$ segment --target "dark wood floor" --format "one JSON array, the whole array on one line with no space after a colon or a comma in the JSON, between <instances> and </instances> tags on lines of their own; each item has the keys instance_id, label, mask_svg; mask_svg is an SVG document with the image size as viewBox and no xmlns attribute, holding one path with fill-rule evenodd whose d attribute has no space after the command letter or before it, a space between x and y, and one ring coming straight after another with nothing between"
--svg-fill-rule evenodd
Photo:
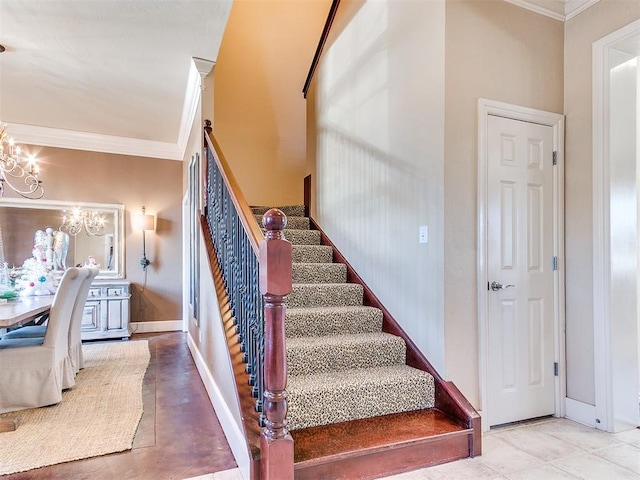
<instances>
[{"instance_id":1,"label":"dark wood floor","mask_svg":"<svg viewBox=\"0 0 640 480\"><path fill-rule=\"evenodd\" d=\"M130 451L61 464L12 475L0 476L4 480L41 480L45 479L102 480L116 479L121 480L177 480L233 468L236 464L186 344L186 334L181 332L155 334L137 334L132 336L132 340L148 338L151 355L150 363L145 377L143 391L144 413L135 438L133 447Z\"/></svg>"}]
</instances>

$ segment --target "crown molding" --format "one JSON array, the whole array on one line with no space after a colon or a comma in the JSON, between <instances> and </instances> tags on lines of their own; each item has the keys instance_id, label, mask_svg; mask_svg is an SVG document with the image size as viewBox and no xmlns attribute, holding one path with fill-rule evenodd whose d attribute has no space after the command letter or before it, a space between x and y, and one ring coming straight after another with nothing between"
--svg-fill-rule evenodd
<instances>
[{"instance_id":1,"label":"crown molding","mask_svg":"<svg viewBox=\"0 0 640 480\"><path fill-rule=\"evenodd\" d=\"M565 21L566 21L576 16L595 4L601 0L567 0L565 7Z\"/></svg>"},{"instance_id":2,"label":"crown molding","mask_svg":"<svg viewBox=\"0 0 640 480\"><path fill-rule=\"evenodd\" d=\"M192 57L183 107L182 116L178 137L177 147L181 152L181 161L184 156L195 117L201 98L201 93L204 88L204 78L211 72L216 62L194 57Z\"/></svg>"},{"instance_id":3,"label":"crown molding","mask_svg":"<svg viewBox=\"0 0 640 480\"><path fill-rule=\"evenodd\" d=\"M535 12L560 21L564 21L566 15L551 10L533 3L526 0L504 0L507 2Z\"/></svg>"},{"instance_id":4,"label":"crown molding","mask_svg":"<svg viewBox=\"0 0 640 480\"><path fill-rule=\"evenodd\" d=\"M177 144L171 143L92 133L74 131L13 123L9 123L8 127L16 141L25 144L105 153L146 157L174 160L182 160L183 156Z\"/></svg>"},{"instance_id":5,"label":"crown molding","mask_svg":"<svg viewBox=\"0 0 640 480\"><path fill-rule=\"evenodd\" d=\"M504 0L507 2L535 12L557 20L565 22L581 13L593 5L599 2L601 0L567 0L564 4L564 13L560 13L539 5L535 1L521 0Z\"/></svg>"},{"instance_id":6,"label":"crown molding","mask_svg":"<svg viewBox=\"0 0 640 480\"><path fill-rule=\"evenodd\" d=\"M204 85L204 79L213 69L215 62L193 57L190 70L185 95L178 139L177 143L164 142L68 130L13 123L7 123L8 129L17 142L24 144L104 153L145 157L181 161L183 160L192 127L201 97L201 91Z\"/></svg>"}]
</instances>

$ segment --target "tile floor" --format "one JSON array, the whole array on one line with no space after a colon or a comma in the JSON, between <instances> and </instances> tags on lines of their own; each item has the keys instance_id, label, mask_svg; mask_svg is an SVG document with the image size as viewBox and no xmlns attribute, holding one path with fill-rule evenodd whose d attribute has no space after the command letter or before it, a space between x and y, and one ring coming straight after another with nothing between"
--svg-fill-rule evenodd
<instances>
[{"instance_id":1,"label":"tile floor","mask_svg":"<svg viewBox=\"0 0 640 480\"><path fill-rule=\"evenodd\" d=\"M483 436L483 456L467 459L393 476L386 477L387 480L567 480L573 479L604 480L640 479L640 428L616 434L608 434L565 419L549 418L528 423L504 427L492 430ZM197 478L203 480L243 480L237 468Z\"/></svg>"}]
</instances>

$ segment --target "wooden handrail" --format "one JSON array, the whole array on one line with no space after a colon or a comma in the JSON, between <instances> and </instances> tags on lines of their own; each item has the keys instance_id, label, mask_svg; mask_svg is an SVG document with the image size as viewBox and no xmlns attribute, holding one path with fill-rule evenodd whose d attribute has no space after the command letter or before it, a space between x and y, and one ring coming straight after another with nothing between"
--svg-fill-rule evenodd
<instances>
[{"instance_id":1,"label":"wooden handrail","mask_svg":"<svg viewBox=\"0 0 640 480\"><path fill-rule=\"evenodd\" d=\"M247 201L243 194L235 177L221 149L214 136L207 130L207 126L205 126L205 141L210 149L215 152L214 158L220 171L224 173L223 178L229 192L233 192L231 196L233 202L239 215L240 220L249 238L254 253L259 256L259 244L264 238L262 231L255 218Z\"/></svg>"},{"instance_id":2,"label":"wooden handrail","mask_svg":"<svg viewBox=\"0 0 640 480\"><path fill-rule=\"evenodd\" d=\"M255 461L255 436L243 421L251 458L251 478L265 480L294 480L294 460L293 439L287 429L287 375L285 333L285 299L292 289L292 246L284 237L283 231L287 222L286 214L277 209L270 209L263 216L263 225L268 233L264 236L218 144L212 134L210 121L204 121L204 155L207 163L207 178L206 216L202 221L203 233L207 233L206 243L212 272L216 272L218 297L228 306L228 319L236 325L235 334L252 390L243 394L257 399L256 409L261 412L260 423L264 425L260 435L259 464Z\"/></svg>"},{"instance_id":3,"label":"wooden handrail","mask_svg":"<svg viewBox=\"0 0 640 480\"><path fill-rule=\"evenodd\" d=\"M302 91L305 99L306 97L312 80L318 65L333 22L340 2L340 0L333 0L329 12L328 17L326 21L317 47Z\"/></svg>"}]
</instances>

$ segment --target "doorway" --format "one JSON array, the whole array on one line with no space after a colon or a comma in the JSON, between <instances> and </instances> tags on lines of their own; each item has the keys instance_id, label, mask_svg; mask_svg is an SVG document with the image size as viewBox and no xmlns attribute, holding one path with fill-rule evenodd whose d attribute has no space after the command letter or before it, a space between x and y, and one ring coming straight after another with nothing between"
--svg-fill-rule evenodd
<instances>
[{"instance_id":1,"label":"doorway","mask_svg":"<svg viewBox=\"0 0 640 480\"><path fill-rule=\"evenodd\" d=\"M564 416L564 324L563 199L563 143L564 119L562 115L480 99L478 105L479 142L478 147L478 300L481 402L484 429L505 423L552 414L558 416Z\"/></svg>"},{"instance_id":2,"label":"doorway","mask_svg":"<svg viewBox=\"0 0 640 480\"><path fill-rule=\"evenodd\" d=\"M640 20L630 24L593 44L593 181L594 203L594 340L595 380L595 408L596 428L616 432L636 427L639 423L638 398L639 384L638 329L638 204L639 140L637 130L640 123L640 75L638 69L640 58Z\"/></svg>"}]
</instances>

